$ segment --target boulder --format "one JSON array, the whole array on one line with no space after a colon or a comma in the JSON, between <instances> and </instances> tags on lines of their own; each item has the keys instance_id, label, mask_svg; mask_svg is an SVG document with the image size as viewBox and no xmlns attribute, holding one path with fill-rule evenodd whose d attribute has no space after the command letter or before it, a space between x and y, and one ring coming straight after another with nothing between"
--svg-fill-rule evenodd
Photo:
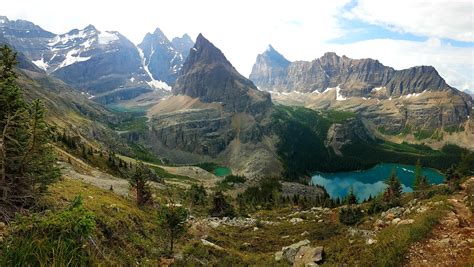
<instances>
[{"instance_id":1,"label":"boulder","mask_svg":"<svg viewBox=\"0 0 474 267\"><path fill-rule=\"evenodd\" d=\"M277 262L282 260L283 256L283 252L281 251L279 251L275 253L275 261L277 261Z\"/></svg>"},{"instance_id":2,"label":"boulder","mask_svg":"<svg viewBox=\"0 0 474 267\"><path fill-rule=\"evenodd\" d=\"M404 219L406 220L402 220L398 222L398 225L408 225L414 223L414 220L412 219Z\"/></svg>"},{"instance_id":3,"label":"boulder","mask_svg":"<svg viewBox=\"0 0 474 267\"><path fill-rule=\"evenodd\" d=\"M302 220L304 219L299 218L293 218L289 221L294 224L304 221Z\"/></svg>"},{"instance_id":4,"label":"boulder","mask_svg":"<svg viewBox=\"0 0 474 267\"><path fill-rule=\"evenodd\" d=\"M303 240L285 247L283 247L281 251L282 251L283 258L284 258L290 262L294 262L295 257L299 250L302 246L305 246L310 244L310 241L306 239L304 240Z\"/></svg>"},{"instance_id":5,"label":"boulder","mask_svg":"<svg viewBox=\"0 0 474 267\"><path fill-rule=\"evenodd\" d=\"M392 225L396 225L402 220L399 218L394 218L391 222Z\"/></svg>"},{"instance_id":6,"label":"boulder","mask_svg":"<svg viewBox=\"0 0 474 267\"><path fill-rule=\"evenodd\" d=\"M323 259L323 252L324 250L322 246L315 247L307 246L302 246L297 253L294 259L293 266L295 267L302 266L306 266L310 264L316 264L322 261Z\"/></svg>"},{"instance_id":7,"label":"boulder","mask_svg":"<svg viewBox=\"0 0 474 267\"><path fill-rule=\"evenodd\" d=\"M366 240L366 244L369 245L373 245L371 244L377 243L377 240L370 238Z\"/></svg>"},{"instance_id":8,"label":"boulder","mask_svg":"<svg viewBox=\"0 0 474 267\"><path fill-rule=\"evenodd\" d=\"M223 248L211 242L204 239L201 239L201 241L204 246L208 246L213 248L217 250L224 250Z\"/></svg>"}]
</instances>

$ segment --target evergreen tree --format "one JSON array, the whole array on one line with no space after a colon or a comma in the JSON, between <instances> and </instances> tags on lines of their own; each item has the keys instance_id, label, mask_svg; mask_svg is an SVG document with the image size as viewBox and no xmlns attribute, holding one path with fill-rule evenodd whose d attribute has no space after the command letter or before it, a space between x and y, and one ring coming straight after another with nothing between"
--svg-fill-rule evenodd
<instances>
[{"instance_id":1,"label":"evergreen tree","mask_svg":"<svg viewBox=\"0 0 474 267\"><path fill-rule=\"evenodd\" d=\"M416 191L421 181L423 175L422 174L422 169L420 161L420 159L418 159L415 166L414 179L414 181L413 186Z\"/></svg>"},{"instance_id":2,"label":"evergreen tree","mask_svg":"<svg viewBox=\"0 0 474 267\"><path fill-rule=\"evenodd\" d=\"M209 209L209 214L214 217L234 217L235 213L233 208L231 204L227 201L224 195L221 191L216 191L218 192L215 192L212 198L212 206L210 210Z\"/></svg>"},{"instance_id":3,"label":"evergreen tree","mask_svg":"<svg viewBox=\"0 0 474 267\"><path fill-rule=\"evenodd\" d=\"M355 194L352 185L349 190L349 192L346 198L346 203L350 205L358 204L357 203L357 198Z\"/></svg>"},{"instance_id":4,"label":"evergreen tree","mask_svg":"<svg viewBox=\"0 0 474 267\"><path fill-rule=\"evenodd\" d=\"M393 170L390 176L385 182L386 186L387 184L387 188L385 191L383 195L383 200L391 206L395 206L399 204L400 203L400 199L402 192L402 187L395 170Z\"/></svg>"},{"instance_id":5,"label":"evergreen tree","mask_svg":"<svg viewBox=\"0 0 474 267\"><path fill-rule=\"evenodd\" d=\"M7 46L1 46L0 51L0 168L1 172L0 183L0 216L7 220L16 209L29 207L41 193L45 191L47 185L59 177L59 172L55 165L55 158L52 149L48 143L51 139L51 128L45 123L45 106L39 101L34 101L30 106L24 101L20 87L16 83L17 76L14 70L16 54Z\"/></svg>"},{"instance_id":6,"label":"evergreen tree","mask_svg":"<svg viewBox=\"0 0 474 267\"><path fill-rule=\"evenodd\" d=\"M136 201L138 206L143 206L151 200L151 195L149 186L148 182L149 182L152 176L152 171L145 166L143 162L139 162L135 168L135 172L132 176L130 182L131 186L135 189L136 195Z\"/></svg>"},{"instance_id":7,"label":"evergreen tree","mask_svg":"<svg viewBox=\"0 0 474 267\"><path fill-rule=\"evenodd\" d=\"M420 161L421 160L418 160L415 169L415 175L413 187L414 191L416 197L423 198L426 196L426 191L429 187L429 182L427 177L422 174L422 167Z\"/></svg>"},{"instance_id":8,"label":"evergreen tree","mask_svg":"<svg viewBox=\"0 0 474 267\"><path fill-rule=\"evenodd\" d=\"M165 232L169 240L169 250L167 253L169 256L173 255L174 245L175 241L180 237L186 232L186 221L188 217L188 213L186 209L180 206L179 206L172 203L167 205L163 205L158 217L158 222L160 227L165 229Z\"/></svg>"}]
</instances>

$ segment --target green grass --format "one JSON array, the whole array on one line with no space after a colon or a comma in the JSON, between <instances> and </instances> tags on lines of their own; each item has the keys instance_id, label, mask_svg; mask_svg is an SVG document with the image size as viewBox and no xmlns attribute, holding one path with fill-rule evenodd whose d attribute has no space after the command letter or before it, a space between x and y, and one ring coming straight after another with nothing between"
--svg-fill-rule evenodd
<instances>
[{"instance_id":1,"label":"green grass","mask_svg":"<svg viewBox=\"0 0 474 267\"><path fill-rule=\"evenodd\" d=\"M119 131L132 131L140 133L146 132L148 130L148 126L147 124L148 118L144 117L133 117L131 118L120 123L120 124L113 128L114 130Z\"/></svg>"},{"instance_id":2,"label":"green grass","mask_svg":"<svg viewBox=\"0 0 474 267\"><path fill-rule=\"evenodd\" d=\"M68 207L77 195L83 195L83 207L89 212L93 214L96 226L91 236L97 246L87 242L85 249L91 249L93 265L119 266L142 265L156 265L161 251L164 247L161 231L157 226L157 214L155 209L151 207L137 208L133 199L127 199L110 192L76 180L66 179L50 187L48 193L41 202L45 207L55 213ZM66 266L60 264L52 265L53 266ZM78 220L73 222L78 225Z\"/></svg>"}]
</instances>

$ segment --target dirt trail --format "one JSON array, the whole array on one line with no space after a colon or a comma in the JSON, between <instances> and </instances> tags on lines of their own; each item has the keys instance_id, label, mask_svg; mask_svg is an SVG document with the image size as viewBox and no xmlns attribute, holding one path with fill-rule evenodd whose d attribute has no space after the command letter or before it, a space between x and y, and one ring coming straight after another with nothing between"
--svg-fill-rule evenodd
<instances>
[{"instance_id":1,"label":"dirt trail","mask_svg":"<svg viewBox=\"0 0 474 267\"><path fill-rule=\"evenodd\" d=\"M462 184L462 190L448 199L453 208L440 222L433 230L428 238L412 245L408 254L405 266L470 266L474 264L474 216L466 204L468 197L468 192L467 188L474 186L474 177L471 178Z\"/></svg>"}]
</instances>

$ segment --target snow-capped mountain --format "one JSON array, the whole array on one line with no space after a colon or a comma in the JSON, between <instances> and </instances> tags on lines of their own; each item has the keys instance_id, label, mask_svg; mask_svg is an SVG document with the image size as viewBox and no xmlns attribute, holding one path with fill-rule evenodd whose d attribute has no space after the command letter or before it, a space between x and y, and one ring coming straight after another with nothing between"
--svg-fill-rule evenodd
<instances>
[{"instance_id":1,"label":"snow-capped mountain","mask_svg":"<svg viewBox=\"0 0 474 267\"><path fill-rule=\"evenodd\" d=\"M133 98L141 94L154 91L161 95L167 95L175 81L177 74L181 68L185 57L171 43L162 32L158 30L153 34L148 34L140 45L136 46L123 35L115 31L101 31L90 25L82 29L75 29L63 34L55 34L47 31L31 22L20 20L10 20L6 17L0 16L0 42L6 42L22 53L38 67L47 73L58 77L78 90L85 92L98 101L108 103ZM191 40L188 50L194 45Z\"/></svg>"},{"instance_id":2,"label":"snow-capped mountain","mask_svg":"<svg viewBox=\"0 0 474 267\"><path fill-rule=\"evenodd\" d=\"M185 58L182 51L187 51L187 54L194 44L190 39L182 42L179 40L175 41L176 47L158 27L153 33L147 33L142 42L138 45L138 49L143 61L145 70L153 80L159 79L168 84L173 84L176 80L177 76L183 65Z\"/></svg>"}]
</instances>

